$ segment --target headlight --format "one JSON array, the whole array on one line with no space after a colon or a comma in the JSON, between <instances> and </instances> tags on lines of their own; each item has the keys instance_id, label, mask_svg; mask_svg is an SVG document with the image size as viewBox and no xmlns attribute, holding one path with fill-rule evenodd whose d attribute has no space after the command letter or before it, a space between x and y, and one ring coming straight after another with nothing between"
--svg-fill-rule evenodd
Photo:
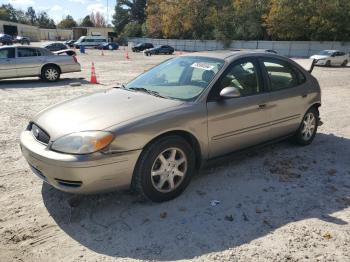
<instances>
[{"instance_id":1,"label":"headlight","mask_svg":"<svg viewBox=\"0 0 350 262\"><path fill-rule=\"evenodd\" d=\"M53 142L51 146L52 150L64 153L79 154L87 154L95 152L100 150L104 148L110 144L114 138L113 134L109 132L101 131L85 131L83 132L73 133L62 137Z\"/></svg>"}]
</instances>

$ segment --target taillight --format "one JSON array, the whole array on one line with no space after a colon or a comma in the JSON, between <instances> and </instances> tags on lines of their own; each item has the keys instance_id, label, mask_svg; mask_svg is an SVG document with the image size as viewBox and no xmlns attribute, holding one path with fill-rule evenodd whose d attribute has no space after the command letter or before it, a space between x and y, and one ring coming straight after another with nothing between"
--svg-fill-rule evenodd
<instances>
[{"instance_id":1,"label":"taillight","mask_svg":"<svg viewBox=\"0 0 350 262\"><path fill-rule=\"evenodd\" d=\"M75 63L78 63L78 61L76 57L77 56L72 56Z\"/></svg>"}]
</instances>

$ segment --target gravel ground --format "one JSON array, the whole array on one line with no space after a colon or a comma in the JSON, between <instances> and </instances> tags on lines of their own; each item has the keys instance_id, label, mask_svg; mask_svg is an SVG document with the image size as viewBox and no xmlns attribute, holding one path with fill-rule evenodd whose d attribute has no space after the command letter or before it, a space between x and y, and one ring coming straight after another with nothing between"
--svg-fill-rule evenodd
<instances>
[{"instance_id":1,"label":"gravel ground","mask_svg":"<svg viewBox=\"0 0 350 262\"><path fill-rule=\"evenodd\" d=\"M60 192L40 181L29 169L19 149L19 134L33 114L54 103L90 92L107 88L131 79L148 68L171 56L158 56L146 57L141 54L129 54L131 59L126 61L123 51L105 51L104 57L97 50L88 50L86 55L79 55L78 59L82 64L83 72L63 75L63 81L52 84L39 81L35 78L0 81L0 199L2 206L0 210L0 261L105 261L150 260L167 261L171 260L218 261L350 261L350 68L315 68L314 73L321 85L323 98L321 116L324 123L312 145L307 147L298 147L285 142L239 154L218 161L201 171L195 177L187 190L178 199L162 204L145 203L127 192L116 192L102 195L86 196L76 196ZM99 85L88 84L91 61L95 61ZM74 82L82 82L81 86L69 86ZM215 206L211 206L211 200L221 201Z\"/></svg>"}]
</instances>

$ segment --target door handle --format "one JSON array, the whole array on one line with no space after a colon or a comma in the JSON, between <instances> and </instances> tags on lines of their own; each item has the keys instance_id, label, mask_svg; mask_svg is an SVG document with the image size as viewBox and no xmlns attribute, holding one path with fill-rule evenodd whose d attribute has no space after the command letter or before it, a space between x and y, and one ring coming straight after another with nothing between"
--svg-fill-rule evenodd
<instances>
[{"instance_id":1,"label":"door handle","mask_svg":"<svg viewBox=\"0 0 350 262\"><path fill-rule=\"evenodd\" d=\"M266 104L259 104L258 107L258 109L265 109L266 108Z\"/></svg>"},{"instance_id":2,"label":"door handle","mask_svg":"<svg viewBox=\"0 0 350 262\"><path fill-rule=\"evenodd\" d=\"M309 95L307 93L303 93L301 96L303 98L305 98Z\"/></svg>"}]
</instances>

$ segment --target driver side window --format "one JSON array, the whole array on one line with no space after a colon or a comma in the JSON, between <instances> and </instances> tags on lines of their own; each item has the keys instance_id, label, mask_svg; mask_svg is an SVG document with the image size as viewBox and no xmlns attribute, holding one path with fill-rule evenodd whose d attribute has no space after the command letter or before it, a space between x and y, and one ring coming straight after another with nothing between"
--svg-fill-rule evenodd
<instances>
[{"instance_id":1,"label":"driver side window","mask_svg":"<svg viewBox=\"0 0 350 262\"><path fill-rule=\"evenodd\" d=\"M245 61L233 65L225 72L223 77L219 81L218 86L219 84L218 93L224 88L227 87L234 87L240 92L241 96L248 96L256 94L260 92L259 80L258 76L257 69L253 62L249 61Z\"/></svg>"}]
</instances>

